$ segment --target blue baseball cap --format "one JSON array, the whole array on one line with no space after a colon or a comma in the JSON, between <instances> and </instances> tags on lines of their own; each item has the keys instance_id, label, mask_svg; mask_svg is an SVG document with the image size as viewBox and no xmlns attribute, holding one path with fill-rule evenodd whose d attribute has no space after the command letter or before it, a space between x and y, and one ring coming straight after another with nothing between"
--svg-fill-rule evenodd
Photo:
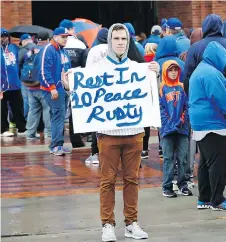
<instances>
[{"instance_id":1,"label":"blue baseball cap","mask_svg":"<svg viewBox=\"0 0 226 242\"><path fill-rule=\"evenodd\" d=\"M68 32L67 28L62 27L58 27L53 31L53 35L54 35L69 36L70 34Z\"/></svg>"},{"instance_id":2,"label":"blue baseball cap","mask_svg":"<svg viewBox=\"0 0 226 242\"><path fill-rule=\"evenodd\" d=\"M32 39L31 35L26 33L27 34L23 34L20 38L19 46L20 45L22 45L22 41L28 39Z\"/></svg>"},{"instance_id":3,"label":"blue baseball cap","mask_svg":"<svg viewBox=\"0 0 226 242\"><path fill-rule=\"evenodd\" d=\"M174 18L169 18L167 21L167 25L170 29L175 30L180 30L182 27L182 23L178 18L172 17Z\"/></svg>"},{"instance_id":4,"label":"blue baseball cap","mask_svg":"<svg viewBox=\"0 0 226 242\"><path fill-rule=\"evenodd\" d=\"M67 19L65 19L61 21L59 26L62 27L69 29L74 27L74 26L73 22Z\"/></svg>"}]
</instances>

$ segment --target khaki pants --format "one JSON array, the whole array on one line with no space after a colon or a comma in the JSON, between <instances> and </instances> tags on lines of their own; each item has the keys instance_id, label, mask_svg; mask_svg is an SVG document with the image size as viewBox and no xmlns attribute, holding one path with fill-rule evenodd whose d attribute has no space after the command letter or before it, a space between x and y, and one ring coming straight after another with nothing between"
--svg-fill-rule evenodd
<instances>
[{"instance_id":1,"label":"khaki pants","mask_svg":"<svg viewBox=\"0 0 226 242\"><path fill-rule=\"evenodd\" d=\"M144 133L132 136L116 136L100 135L98 138L99 155L101 172L100 199L100 207L101 219L103 224L108 223L115 225L114 207L115 205L115 186L119 164L121 160L122 165L123 179L124 184L123 191L124 207L124 211L125 221L126 225L130 224L135 221L137 221L137 214L138 192L138 180L139 168L141 160L141 152L143 148L143 139Z\"/></svg>"}]
</instances>

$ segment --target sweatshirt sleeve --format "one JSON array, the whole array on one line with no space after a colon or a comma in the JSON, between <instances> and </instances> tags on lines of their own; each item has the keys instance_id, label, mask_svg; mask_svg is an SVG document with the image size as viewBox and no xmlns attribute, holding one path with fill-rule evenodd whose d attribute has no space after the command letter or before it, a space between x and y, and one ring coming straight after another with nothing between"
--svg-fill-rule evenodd
<instances>
[{"instance_id":1,"label":"sweatshirt sleeve","mask_svg":"<svg viewBox=\"0 0 226 242\"><path fill-rule=\"evenodd\" d=\"M194 48L193 49L192 47L188 50L185 64L183 77L184 89L187 95L188 95L189 89L189 80L192 74L196 67L195 55Z\"/></svg>"},{"instance_id":2,"label":"sweatshirt sleeve","mask_svg":"<svg viewBox=\"0 0 226 242\"><path fill-rule=\"evenodd\" d=\"M51 70L53 66L53 54L50 49L49 49L47 45L46 48L44 50L41 62L41 73L43 81L45 82L48 87L50 87L50 90L56 89L55 83L51 73Z\"/></svg>"},{"instance_id":3,"label":"sweatshirt sleeve","mask_svg":"<svg viewBox=\"0 0 226 242\"><path fill-rule=\"evenodd\" d=\"M163 92L163 89L160 93L160 110L161 120L162 126L165 126L167 122L169 119L169 115L167 113L165 102L165 96Z\"/></svg>"},{"instance_id":4,"label":"sweatshirt sleeve","mask_svg":"<svg viewBox=\"0 0 226 242\"><path fill-rule=\"evenodd\" d=\"M226 115L226 78L220 73L217 74L219 75L213 76L210 79L209 77L204 79L204 84L207 96L219 109L222 114L222 115Z\"/></svg>"},{"instance_id":5,"label":"sweatshirt sleeve","mask_svg":"<svg viewBox=\"0 0 226 242\"><path fill-rule=\"evenodd\" d=\"M22 69L25 58L25 55L28 50L24 48L21 48L18 53L19 68L19 71L21 71L21 69Z\"/></svg>"}]
</instances>

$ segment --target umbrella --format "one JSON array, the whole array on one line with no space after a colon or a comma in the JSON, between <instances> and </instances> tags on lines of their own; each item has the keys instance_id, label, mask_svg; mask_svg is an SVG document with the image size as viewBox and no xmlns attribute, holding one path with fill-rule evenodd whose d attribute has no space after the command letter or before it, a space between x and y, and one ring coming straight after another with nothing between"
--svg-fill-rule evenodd
<instances>
[{"instance_id":1,"label":"umbrella","mask_svg":"<svg viewBox=\"0 0 226 242\"><path fill-rule=\"evenodd\" d=\"M81 34L79 35L83 36L87 43L89 47L91 47L97 36L99 29L101 29L101 25L95 23L89 20L81 18L76 18L76 19L71 21L74 23L75 31L76 34Z\"/></svg>"},{"instance_id":2,"label":"umbrella","mask_svg":"<svg viewBox=\"0 0 226 242\"><path fill-rule=\"evenodd\" d=\"M9 32L12 37L20 38L20 37L22 34L27 33L32 35L36 35L40 32L47 32L51 38L53 34L53 31L51 29L45 28L41 26L35 25L19 25L17 26L16 26L10 29Z\"/></svg>"}]
</instances>

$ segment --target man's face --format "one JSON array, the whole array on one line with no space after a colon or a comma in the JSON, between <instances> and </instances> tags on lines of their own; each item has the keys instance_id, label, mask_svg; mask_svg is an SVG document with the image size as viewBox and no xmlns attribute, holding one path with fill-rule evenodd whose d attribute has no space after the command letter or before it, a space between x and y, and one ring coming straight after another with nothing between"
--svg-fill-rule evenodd
<instances>
[{"instance_id":1,"label":"man's face","mask_svg":"<svg viewBox=\"0 0 226 242\"><path fill-rule=\"evenodd\" d=\"M68 36L66 35L58 35L56 40L57 42L60 46L65 47L66 45Z\"/></svg>"},{"instance_id":2,"label":"man's face","mask_svg":"<svg viewBox=\"0 0 226 242\"><path fill-rule=\"evenodd\" d=\"M128 41L127 34L126 35L126 30L122 29L124 30L114 30L112 33L112 40L111 38L112 44L112 48L114 52L117 56L120 56L124 54L125 53Z\"/></svg>"},{"instance_id":3,"label":"man's face","mask_svg":"<svg viewBox=\"0 0 226 242\"><path fill-rule=\"evenodd\" d=\"M175 66L171 67L171 68L167 70L168 74L168 77L172 80L176 80L178 76L179 72L179 70L177 66Z\"/></svg>"},{"instance_id":4,"label":"man's face","mask_svg":"<svg viewBox=\"0 0 226 242\"><path fill-rule=\"evenodd\" d=\"M2 36L1 37L1 45L6 46L9 42L9 36L4 35Z\"/></svg>"},{"instance_id":5,"label":"man's face","mask_svg":"<svg viewBox=\"0 0 226 242\"><path fill-rule=\"evenodd\" d=\"M27 45L29 43L33 43L33 40L31 39L26 39L22 41L21 44L23 47Z\"/></svg>"}]
</instances>

